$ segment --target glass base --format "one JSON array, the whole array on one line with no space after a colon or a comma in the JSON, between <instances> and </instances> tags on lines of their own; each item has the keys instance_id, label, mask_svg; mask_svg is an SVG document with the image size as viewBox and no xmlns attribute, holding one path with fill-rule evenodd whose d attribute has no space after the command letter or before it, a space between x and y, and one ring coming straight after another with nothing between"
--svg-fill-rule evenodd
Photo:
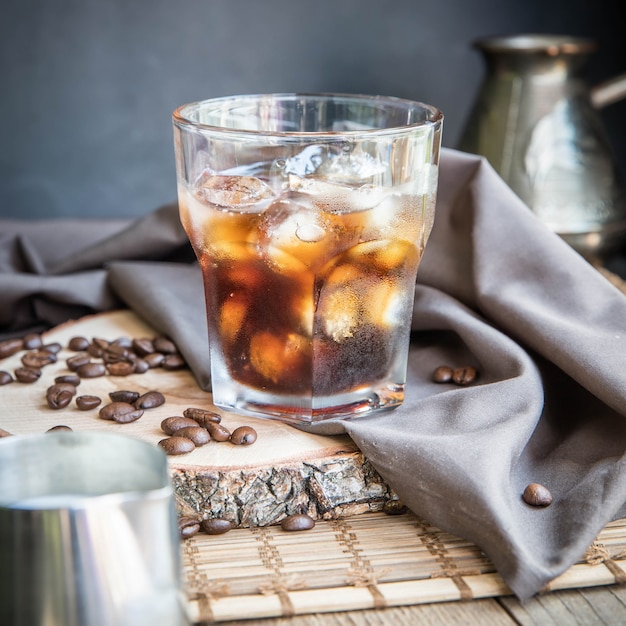
<instances>
[{"instance_id":1,"label":"glass base","mask_svg":"<svg viewBox=\"0 0 626 626\"><path fill-rule=\"evenodd\" d=\"M395 408L403 403L405 384L389 384L380 388L363 390L330 398L312 399L300 396L281 396L247 389L245 395L237 392L233 398L213 397L213 401L216 406L225 410L249 415L254 417L274 419L292 424L310 424L335 419L352 419Z\"/></svg>"}]
</instances>

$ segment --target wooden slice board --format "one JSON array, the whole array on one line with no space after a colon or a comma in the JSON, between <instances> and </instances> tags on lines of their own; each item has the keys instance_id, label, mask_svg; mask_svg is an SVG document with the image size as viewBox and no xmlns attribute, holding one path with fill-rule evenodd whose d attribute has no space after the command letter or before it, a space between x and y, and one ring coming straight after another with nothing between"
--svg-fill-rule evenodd
<instances>
[{"instance_id":1,"label":"wooden slice board","mask_svg":"<svg viewBox=\"0 0 626 626\"><path fill-rule=\"evenodd\" d=\"M246 417L218 410L212 405L211 394L201 389L189 370L167 371L160 368L124 377L110 376L81 380L77 395L98 395L106 404L113 390L128 389L142 393L156 389L167 397L164 405L146 411L140 419L130 424L121 424L98 418L99 408L80 412L73 401L66 409L51 410L46 403L46 390L58 375L70 373L65 360L76 353L67 350L68 341L75 336L112 340L122 337L153 337L158 334L137 315L127 309L88 317L67 323L46 333L44 343L58 342L63 346L56 363L45 366L41 377L36 383L28 384L16 382L0 387L0 428L14 435L41 433L56 425L66 425L77 431L83 430L116 432L157 444L165 435L159 426L164 418L181 414L188 407L207 408L222 413L222 423L230 430L242 425L252 426L259 434L256 443L247 447L213 441L185 455L168 457L180 514L202 517L226 517L239 526L262 526L280 522L284 516L303 511L318 519L332 519L381 509L385 501L395 499L395 495L347 436L322 436L306 433L279 421ZM21 365L22 352L0 361L0 370L12 372Z\"/></svg>"}]
</instances>

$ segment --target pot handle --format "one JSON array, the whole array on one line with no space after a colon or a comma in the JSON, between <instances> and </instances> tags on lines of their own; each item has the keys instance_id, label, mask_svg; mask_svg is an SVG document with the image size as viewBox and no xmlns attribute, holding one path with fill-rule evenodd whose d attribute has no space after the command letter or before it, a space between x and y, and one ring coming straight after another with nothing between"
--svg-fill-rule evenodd
<instances>
[{"instance_id":1,"label":"pot handle","mask_svg":"<svg viewBox=\"0 0 626 626\"><path fill-rule=\"evenodd\" d=\"M626 73L608 80L592 88L590 93L592 105L596 108L602 108L626 97Z\"/></svg>"}]
</instances>

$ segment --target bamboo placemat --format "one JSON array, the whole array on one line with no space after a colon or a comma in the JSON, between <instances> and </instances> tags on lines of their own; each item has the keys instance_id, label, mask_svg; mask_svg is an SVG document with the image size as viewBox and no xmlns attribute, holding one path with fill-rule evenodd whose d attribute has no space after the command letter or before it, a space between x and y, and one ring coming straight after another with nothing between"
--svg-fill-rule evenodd
<instances>
[{"instance_id":1,"label":"bamboo placemat","mask_svg":"<svg viewBox=\"0 0 626 626\"><path fill-rule=\"evenodd\" d=\"M473 544L440 530L411 514L392 516L381 513L369 513L346 519L319 521L313 529L301 532L286 532L279 526L235 529L224 535L213 536L198 534L182 542L184 570L189 616L195 624L409 605L510 595L510 591L485 555ZM626 518L608 524L580 561L549 584L545 591L626 583L626 552Z\"/></svg>"}]
</instances>

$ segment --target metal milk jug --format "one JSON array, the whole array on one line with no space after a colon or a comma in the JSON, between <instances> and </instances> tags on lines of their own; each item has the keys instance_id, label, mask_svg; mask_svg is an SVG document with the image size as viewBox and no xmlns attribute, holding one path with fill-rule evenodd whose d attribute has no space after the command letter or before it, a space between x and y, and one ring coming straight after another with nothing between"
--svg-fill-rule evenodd
<instances>
[{"instance_id":1,"label":"metal milk jug","mask_svg":"<svg viewBox=\"0 0 626 626\"><path fill-rule=\"evenodd\" d=\"M626 96L626 74L593 89L587 86L585 75L587 59L596 46L592 40L555 35L530 34L487 38L476 41L473 46L483 54L487 72L459 144L461 150L485 156L497 172L544 223L590 260L601 259L616 249L626 237L626 201L609 143L596 109Z\"/></svg>"}]
</instances>

